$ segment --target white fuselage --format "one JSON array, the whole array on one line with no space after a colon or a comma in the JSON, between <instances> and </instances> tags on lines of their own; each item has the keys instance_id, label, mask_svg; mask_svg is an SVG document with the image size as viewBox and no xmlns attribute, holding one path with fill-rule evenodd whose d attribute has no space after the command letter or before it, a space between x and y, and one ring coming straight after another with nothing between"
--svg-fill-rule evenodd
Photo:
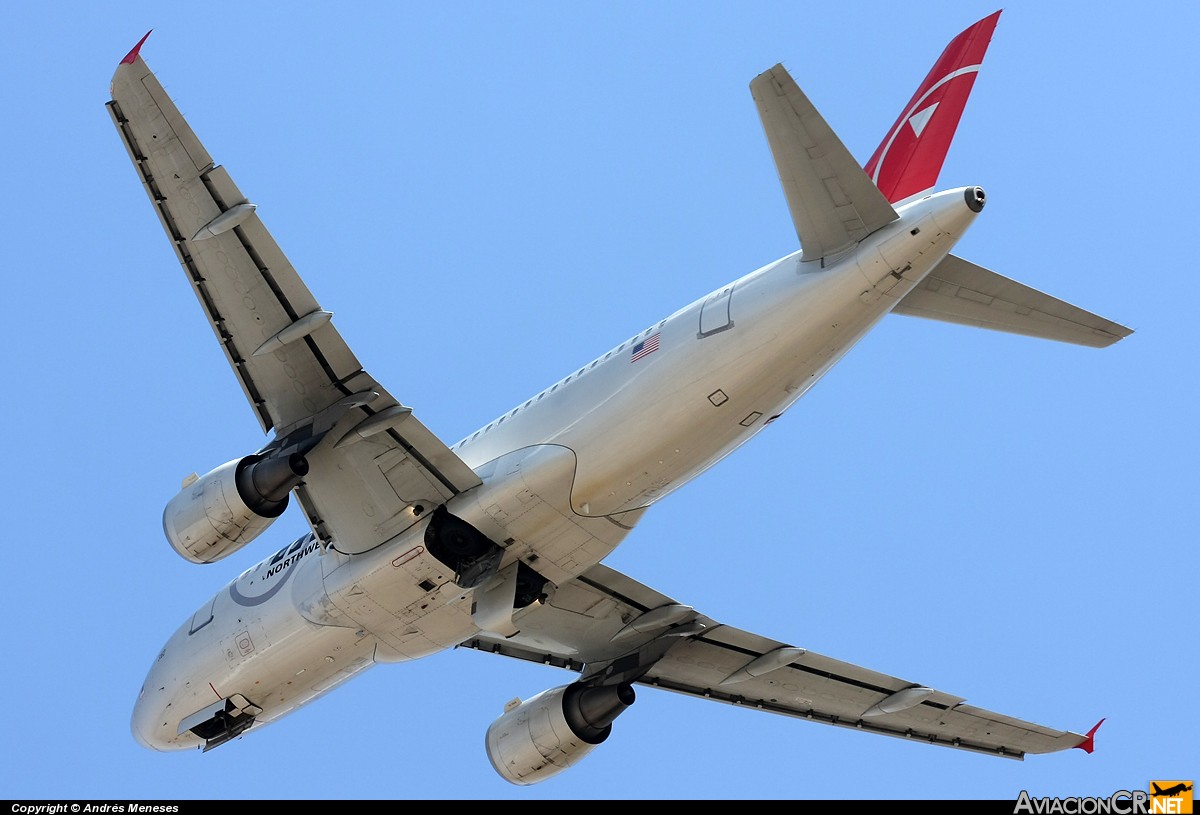
<instances>
[{"instance_id":1,"label":"white fuselage","mask_svg":"<svg viewBox=\"0 0 1200 815\"><path fill-rule=\"evenodd\" d=\"M505 564L520 557L556 585L573 578L611 553L649 505L696 476L753 436L796 401L943 259L976 217L961 188L923 197L898 208L900 218L834 258L802 263L798 252L761 268L680 309L453 446L454 451L481 476L483 485L453 498L448 508L496 541L506 541ZM381 546L356 556L322 548L308 534L230 582L173 634L150 669L132 714L132 733L147 748L170 750L203 746L204 740L180 725L187 717L237 693L260 709L253 728L276 720L374 664L414 659L462 643L482 630L472 611L472 591L459 588L420 545L421 523ZM536 603L513 616L538 614Z\"/></svg>"}]
</instances>

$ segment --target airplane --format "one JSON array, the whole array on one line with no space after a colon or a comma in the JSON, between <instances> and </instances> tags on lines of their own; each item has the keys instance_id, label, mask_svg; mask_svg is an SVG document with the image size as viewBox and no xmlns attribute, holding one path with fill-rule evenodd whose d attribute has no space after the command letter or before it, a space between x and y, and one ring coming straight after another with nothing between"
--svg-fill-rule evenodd
<instances>
[{"instance_id":1,"label":"airplane","mask_svg":"<svg viewBox=\"0 0 1200 815\"><path fill-rule=\"evenodd\" d=\"M1153 792L1150 794L1155 797L1171 797L1179 795L1181 793L1191 791L1193 786L1184 782L1178 783L1165 789L1160 788L1157 783L1152 782Z\"/></svg>"},{"instance_id":2,"label":"airplane","mask_svg":"<svg viewBox=\"0 0 1200 815\"><path fill-rule=\"evenodd\" d=\"M453 444L444 442L364 368L223 165L217 165L141 56L148 32L115 68L107 108L180 265L267 440L260 448L186 480L162 512L163 532L174 551L193 564L214 564L249 545L296 503L308 524L304 533L221 587L178 627L154 658L132 710L131 735L151 751L211 750L276 723L371 668L463 647L563 669L571 678L526 700L512 699L485 731L485 752L497 775L516 786L540 783L576 765L609 737L617 719L651 688L843 728L1009 759L1079 748L1091 754L1098 723L1086 733L1055 729L966 704L959 696L734 627L603 563L651 508L775 422L885 317L900 314L1099 348L1129 337L1133 330L998 274L951 252L987 204L981 186L936 188L941 168L1000 15L999 10L954 36L866 165L859 164L781 63L749 83L799 241L799 249L681 306Z\"/></svg>"}]
</instances>

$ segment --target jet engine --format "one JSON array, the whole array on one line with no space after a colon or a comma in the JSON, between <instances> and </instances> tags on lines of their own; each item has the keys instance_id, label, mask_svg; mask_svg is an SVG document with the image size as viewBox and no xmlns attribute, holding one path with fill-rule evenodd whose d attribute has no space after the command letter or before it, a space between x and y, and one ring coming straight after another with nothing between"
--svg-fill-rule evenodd
<instances>
[{"instance_id":1,"label":"jet engine","mask_svg":"<svg viewBox=\"0 0 1200 815\"><path fill-rule=\"evenodd\" d=\"M547 779L576 764L610 735L613 720L635 701L635 692L630 684L588 686L579 682L545 691L524 702L515 699L507 705L504 713L488 727L486 738L486 748L489 759L500 776L513 784L530 785Z\"/></svg>"},{"instance_id":2,"label":"jet engine","mask_svg":"<svg viewBox=\"0 0 1200 815\"><path fill-rule=\"evenodd\" d=\"M230 555L260 535L288 506L291 489L299 484L308 471L308 462L301 454L272 457L253 455L228 462L203 476L185 481L183 489L166 505L163 515L163 526L166 537L177 553L193 563L210 563Z\"/></svg>"}]
</instances>

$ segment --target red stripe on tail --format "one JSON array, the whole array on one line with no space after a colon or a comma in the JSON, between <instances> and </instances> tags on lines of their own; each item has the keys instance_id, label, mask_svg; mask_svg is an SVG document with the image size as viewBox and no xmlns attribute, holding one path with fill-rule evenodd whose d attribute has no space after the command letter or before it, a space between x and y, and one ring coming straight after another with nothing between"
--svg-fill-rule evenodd
<instances>
[{"instance_id":1,"label":"red stripe on tail","mask_svg":"<svg viewBox=\"0 0 1200 815\"><path fill-rule=\"evenodd\" d=\"M865 167L866 171L890 202L894 203L931 188L935 185L979 69L1001 12L997 11L963 31L946 48Z\"/></svg>"}]
</instances>

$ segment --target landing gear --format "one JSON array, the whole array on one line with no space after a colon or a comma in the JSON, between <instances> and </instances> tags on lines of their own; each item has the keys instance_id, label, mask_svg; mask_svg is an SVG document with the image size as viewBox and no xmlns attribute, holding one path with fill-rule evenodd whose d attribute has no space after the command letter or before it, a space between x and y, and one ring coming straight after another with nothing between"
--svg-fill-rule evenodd
<instances>
[{"instance_id":1,"label":"landing gear","mask_svg":"<svg viewBox=\"0 0 1200 815\"><path fill-rule=\"evenodd\" d=\"M503 550L471 525L448 512L442 505L433 511L430 523L425 532L425 545L430 554L456 572L455 582L463 588L473 588L494 572L503 555Z\"/></svg>"},{"instance_id":2,"label":"landing gear","mask_svg":"<svg viewBox=\"0 0 1200 815\"><path fill-rule=\"evenodd\" d=\"M435 553L440 559L443 555L454 562L450 565L475 559L485 554L494 544L471 525L447 512L444 507L438 507L435 511L433 520L426 533L426 543L431 546L431 552L435 547L441 551ZM431 535L436 540L430 541Z\"/></svg>"},{"instance_id":3,"label":"landing gear","mask_svg":"<svg viewBox=\"0 0 1200 815\"><path fill-rule=\"evenodd\" d=\"M424 536L425 545L429 553L455 572L455 583L465 589L477 587L497 572L504 553L503 549L470 524L447 511L444 506L439 506L433 513ZM512 609L524 608L545 597L548 580L522 561L517 566L515 594L512 599Z\"/></svg>"},{"instance_id":4,"label":"landing gear","mask_svg":"<svg viewBox=\"0 0 1200 815\"><path fill-rule=\"evenodd\" d=\"M516 583L516 590L513 607L518 609L527 607L533 603L546 598L545 587L549 581L523 562L519 562Z\"/></svg>"}]
</instances>

